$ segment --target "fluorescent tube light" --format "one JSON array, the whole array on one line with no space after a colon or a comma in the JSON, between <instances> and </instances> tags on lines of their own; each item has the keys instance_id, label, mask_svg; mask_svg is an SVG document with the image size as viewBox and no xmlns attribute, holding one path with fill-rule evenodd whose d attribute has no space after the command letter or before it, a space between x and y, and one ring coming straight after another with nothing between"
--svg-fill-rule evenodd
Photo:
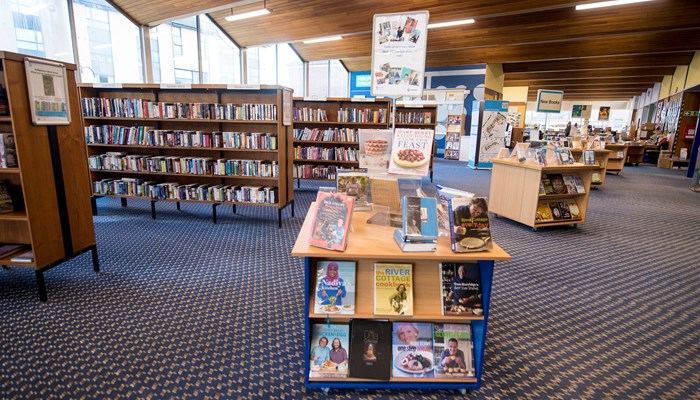
<instances>
[{"instance_id":1,"label":"fluorescent tube light","mask_svg":"<svg viewBox=\"0 0 700 400\"><path fill-rule=\"evenodd\" d=\"M331 37L320 38L314 39L304 40L303 43L305 44L309 44L323 42L340 40L343 38L340 36L333 36Z\"/></svg>"},{"instance_id":2,"label":"fluorescent tube light","mask_svg":"<svg viewBox=\"0 0 700 400\"><path fill-rule=\"evenodd\" d=\"M428 29L460 25L467 24L471 24L475 22L475 20L473 19L463 19L465 20L461 20L445 22L438 23L428 24Z\"/></svg>"},{"instance_id":3,"label":"fluorescent tube light","mask_svg":"<svg viewBox=\"0 0 700 400\"><path fill-rule=\"evenodd\" d=\"M613 0L609 1L606 1L587 4L576 5L575 10L584 10L596 8L624 5L629 4L641 2L652 1L650 0Z\"/></svg>"},{"instance_id":4,"label":"fluorescent tube light","mask_svg":"<svg viewBox=\"0 0 700 400\"><path fill-rule=\"evenodd\" d=\"M234 15L226 16L225 19L230 22L264 15L270 14L270 11L266 8L265 8L258 10Z\"/></svg>"}]
</instances>

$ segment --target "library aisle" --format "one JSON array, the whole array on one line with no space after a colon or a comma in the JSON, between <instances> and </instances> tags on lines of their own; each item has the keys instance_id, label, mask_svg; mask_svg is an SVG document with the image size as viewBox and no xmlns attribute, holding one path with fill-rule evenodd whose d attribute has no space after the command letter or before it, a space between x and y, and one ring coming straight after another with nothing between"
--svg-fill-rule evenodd
<instances>
[{"instance_id":1,"label":"library aisle","mask_svg":"<svg viewBox=\"0 0 700 400\"><path fill-rule=\"evenodd\" d=\"M310 204L315 198L319 182L306 181L295 191L296 217L282 219L282 230L269 223L276 211L267 207L239 207L235 216L228 207L220 212L218 225L211 224L209 205L192 205L177 211L175 204L164 204L157 220L151 220L149 202L133 202L123 209L118 198L101 198L95 224L102 273L94 274L89 253L46 273L50 300L44 304L36 300L33 270L12 268L0 274L0 334L2 338L0 392L10 398L84 397L89 398L288 398L486 398L697 398L697 372L700 367L700 330L700 275L696 274L700 250L696 242L700 216L700 197L689 190L685 172L644 166L626 168L624 175L608 175L605 190L591 192L585 226L548 228L537 231L505 218L493 218L494 240L513 257L495 268L481 389L462 396L456 391L360 391L333 388L328 394L303 388L304 292L302 260L289 254ZM435 159L435 183L466 189L487 196L491 172L465 168L463 163Z\"/></svg>"}]
</instances>

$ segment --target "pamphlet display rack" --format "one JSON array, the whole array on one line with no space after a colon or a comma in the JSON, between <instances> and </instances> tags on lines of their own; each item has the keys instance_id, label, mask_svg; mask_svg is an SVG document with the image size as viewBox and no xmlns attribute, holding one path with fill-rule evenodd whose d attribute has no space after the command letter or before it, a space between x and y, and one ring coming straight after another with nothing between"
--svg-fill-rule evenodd
<instances>
[{"instance_id":1,"label":"pamphlet display rack","mask_svg":"<svg viewBox=\"0 0 700 400\"><path fill-rule=\"evenodd\" d=\"M492 251L468 253L451 252L449 238L439 237L436 252L415 253L405 253L397 246L392 237L393 228L384 226L367 224L366 220L371 216L371 211L354 211L352 219L353 232L349 235L347 248L343 253L310 246L309 241L313 219L315 204L313 202L292 250L292 256L304 257L305 291L305 331L304 366L306 387L319 389L338 388L400 389L455 389L459 390L478 389L481 385L494 264L498 260L512 259L506 252L494 243ZM309 379L311 327L313 323L347 323L352 319L379 319L392 321L449 323L470 322L473 330L476 375L475 379L467 380L428 378L401 378L393 377L388 381L367 380L355 378L335 379ZM313 304L316 262L331 260L348 260L357 262L355 314L315 314ZM482 293L483 316L442 316L441 290L438 271L440 262L477 262L480 268ZM373 267L376 262L413 262L413 282L418 283L413 288L414 311L412 316L375 316L373 305Z\"/></svg>"}]
</instances>

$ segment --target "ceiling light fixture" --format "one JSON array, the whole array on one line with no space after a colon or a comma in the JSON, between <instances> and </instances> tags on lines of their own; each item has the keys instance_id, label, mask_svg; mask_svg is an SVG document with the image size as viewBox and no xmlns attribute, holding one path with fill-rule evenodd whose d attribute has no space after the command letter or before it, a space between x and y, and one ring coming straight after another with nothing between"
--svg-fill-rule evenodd
<instances>
[{"instance_id":1,"label":"ceiling light fixture","mask_svg":"<svg viewBox=\"0 0 700 400\"><path fill-rule=\"evenodd\" d=\"M226 16L225 19L230 22L250 18L270 14L270 10L266 9L266 0L264 0L263 5L263 9L243 13L239 14L233 14L233 9L231 9L232 15Z\"/></svg>"},{"instance_id":2,"label":"ceiling light fixture","mask_svg":"<svg viewBox=\"0 0 700 400\"><path fill-rule=\"evenodd\" d=\"M428 24L429 29L453 26L476 23L474 19L463 19L465 20L461 20L445 22L438 23Z\"/></svg>"},{"instance_id":3,"label":"ceiling light fixture","mask_svg":"<svg viewBox=\"0 0 700 400\"><path fill-rule=\"evenodd\" d=\"M606 1L586 4L576 5L575 10L584 10L597 8L614 6L623 5L642 2L650 1L652 0L612 0L610 1Z\"/></svg>"},{"instance_id":4,"label":"ceiling light fixture","mask_svg":"<svg viewBox=\"0 0 700 400\"><path fill-rule=\"evenodd\" d=\"M332 37L319 38L315 39L303 40L304 45L305 44L309 44L322 42L333 41L341 40L343 36L330 36Z\"/></svg>"}]
</instances>

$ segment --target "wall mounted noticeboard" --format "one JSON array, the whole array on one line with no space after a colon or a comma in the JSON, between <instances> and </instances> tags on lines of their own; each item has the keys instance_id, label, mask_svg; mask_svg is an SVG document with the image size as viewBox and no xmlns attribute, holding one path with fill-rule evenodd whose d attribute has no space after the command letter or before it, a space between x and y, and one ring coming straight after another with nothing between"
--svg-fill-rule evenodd
<instances>
[{"instance_id":1,"label":"wall mounted noticeboard","mask_svg":"<svg viewBox=\"0 0 700 400\"><path fill-rule=\"evenodd\" d=\"M67 78L65 65L58 63L26 57L25 62L26 77L32 121L34 125L67 125L71 124Z\"/></svg>"},{"instance_id":2,"label":"wall mounted noticeboard","mask_svg":"<svg viewBox=\"0 0 700 400\"><path fill-rule=\"evenodd\" d=\"M424 81L425 61L427 46L427 28L429 16L429 11L414 11L405 13L387 14L375 14L373 19L371 95L376 96L399 97L403 96L418 97L422 95Z\"/></svg>"}]
</instances>

